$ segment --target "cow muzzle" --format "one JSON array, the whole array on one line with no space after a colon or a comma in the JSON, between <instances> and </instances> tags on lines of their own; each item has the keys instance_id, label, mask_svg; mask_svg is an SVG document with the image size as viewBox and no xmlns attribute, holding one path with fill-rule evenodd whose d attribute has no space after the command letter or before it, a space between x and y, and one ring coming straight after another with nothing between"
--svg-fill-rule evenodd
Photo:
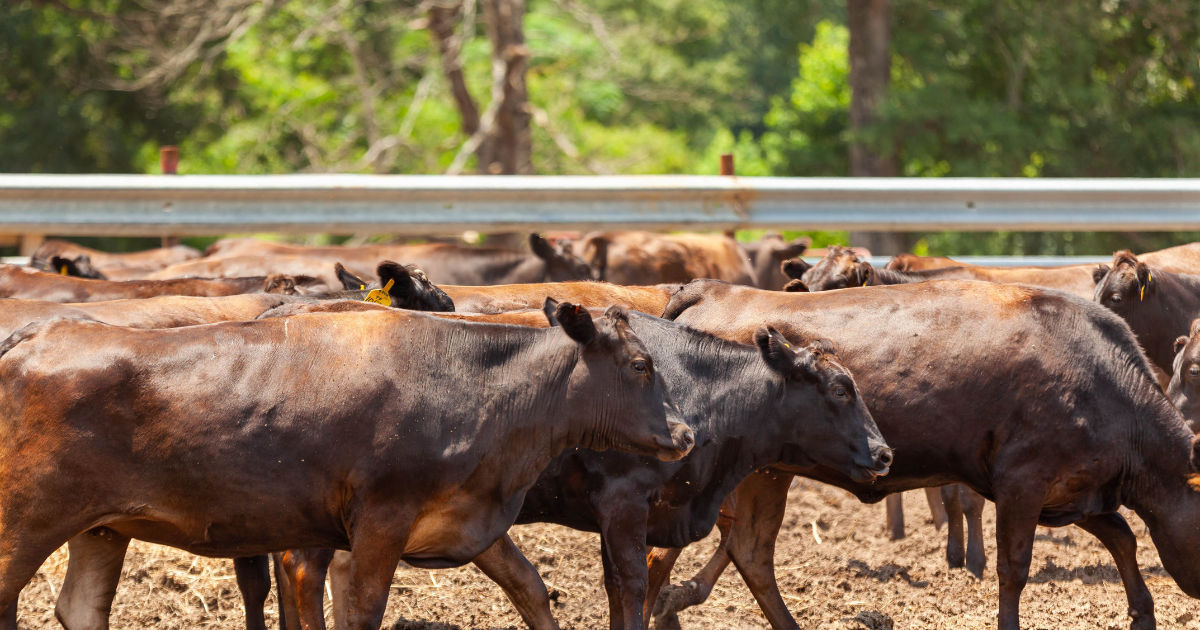
<instances>
[{"instance_id":1,"label":"cow muzzle","mask_svg":"<svg viewBox=\"0 0 1200 630\"><path fill-rule=\"evenodd\" d=\"M670 439L659 437L654 438L660 447L655 454L660 461L675 461L683 458L690 452L695 443L695 435L685 423L668 420L668 425L670 433Z\"/></svg>"}]
</instances>

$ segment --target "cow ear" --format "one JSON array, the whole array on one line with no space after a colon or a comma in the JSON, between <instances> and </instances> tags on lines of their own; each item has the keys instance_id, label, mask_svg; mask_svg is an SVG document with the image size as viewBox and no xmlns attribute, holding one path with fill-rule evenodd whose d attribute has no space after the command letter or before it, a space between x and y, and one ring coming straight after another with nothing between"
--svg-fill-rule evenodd
<instances>
[{"instance_id":1,"label":"cow ear","mask_svg":"<svg viewBox=\"0 0 1200 630\"><path fill-rule=\"evenodd\" d=\"M867 286L870 282L874 274L874 270L871 264L867 262L861 262L856 265L856 284L853 286L863 287Z\"/></svg>"},{"instance_id":2,"label":"cow ear","mask_svg":"<svg viewBox=\"0 0 1200 630\"><path fill-rule=\"evenodd\" d=\"M783 292L809 292L809 289L805 283L797 279L795 279L788 282L783 288Z\"/></svg>"},{"instance_id":3,"label":"cow ear","mask_svg":"<svg viewBox=\"0 0 1200 630\"><path fill-rule=\"evenodd\" d=\"M591 343L597 338L597 330L590 314L586 308L572 304L568 302L563 302L556 308L554 316L569 337L579 343L586 345Z\"/></svg>"},{"instance_id":4,"label":"cow ear","mask_svg":"<svg viewBox=\"0 0 1200 630\"><path fill-rule=\"evenodd\" d=\"M1189 336L1196 336L1200 331L1200 317L1192 321L1189 332Z\"/></svg>"},{"instance_id":5,"label":"cow ear","mask_svg":"<svg viewBox=\"0 0 1200 630\"><path fill-rule=\"evenodd\" d=\"M811 269L812 265L800 258L795 257L782 262L780 268L782 273L787 277L796 280L801 280L804 273Z\"/></svg>"},{"instance_id":6,"label":"cow ear","mask_svg":"<svg viewBox=\"0 0 1200 630\"><path fill-rule=\"evenodd\" d=\"M58 256L52 256L49 261L52 273L77 277L81 275L76 265L74 260Z\"/></svg>"},{"instance_id":7,"label":"cow ear","mask_svg":"<svg viewBox=\"0 0 1200 630\"><path fill-rule=\"evenodd\" d=\"M788 375L795 366L797 350L787 339L774 328L769 325L758 329L754 335L754 340L768 366L777 371Z\"/></svg>"},{"instance_id":8,"label":"cow ear","mask_svg":"<svg viewBox=\"0 0 1200 630\"><path fill-rule=\"evenodd\" d=\"M349 290L363 290L368 283L347 270L341 262L335 262L335 272L336 276L341 283L344 289Z\"/></svg>"},{"instance_id":9,"label":"cow ear","mask_svg":"<svg viewBox=\"0 0 1200 630\"><path fill-rule=\"evenodd\" d=\"M1094 268L1092 275L1094 284L1099 284L1108 273L1110 269L1108 265L1104 264L1099 264L1095 270Z\"/></svg>"},{"instance_id":10,"label":"cow ear","mask_svg":"<svg viewBox=\"0 0 1200 630\"><path fill-rule=\"evenodd\" d=\"M1189 340L1189 336L1180 336L1176 338L1173 347L1173 352L1177 354L1186 346Z\"/></svg>"},{"instance_id":11,"label":"cow ear","mask_svg":"<svg viewBox=\"0 0 1200 630\"><path fill-rule=\"evenodd\" d=\"M547 240L536 233L531 233L529 237L529 242L531 250L535 255L544 260L548 261L552 260L557 256L553 246Z\"/></svg>"},{"instance_id":12,"label":"cow ear","mask_svg":"<svg viewBox=\"0 0 1200 630\"><path fill-rule=\"evenodd\" d=\"M1138 281L1141 286L1146 288L1148 293L1152 294L1156 292L1156 287L1157 283L1153 277L1153 271L1144 263L1138 262L1135 268L1135 272L1137 276Z\"/></svg>"},{"instance_id":13,"label":"cow ear","mask_svg":"<svg viewBox=\"0 0 1200 630\"><path fill-rule=\"evenodd\" d=\"M383 261L377 267L376 271L382 287L387 287L390 281L392 286L386 290L388 294L393 300L392 305L397 306L409 298L414 292L412 270L405 266L393 261Z\"/></svg>"},{"instance_id":14,"label":"cow ear","mask_svg":"<svg viewBox=\"0 0 1200 630\"><path fill-rule=\"evenodd\" d=\"M794 241L784 248L771 253L776 259L783 260L794 258L802 255L807 248L809 242L798 242Z\"/></svg>"},{"instance_id":15,"label":"cow ear","mask_svg":"<svg viewBox=\"0 0 1200 630\"><path fill-rule=\"evenodd\" d=\"M550 327L557 327L561 325L556 316L556 312L559 305L559 302L552 297L547 296L543 304L542 310L546 317Z\"/></svg>"}]
</instances>

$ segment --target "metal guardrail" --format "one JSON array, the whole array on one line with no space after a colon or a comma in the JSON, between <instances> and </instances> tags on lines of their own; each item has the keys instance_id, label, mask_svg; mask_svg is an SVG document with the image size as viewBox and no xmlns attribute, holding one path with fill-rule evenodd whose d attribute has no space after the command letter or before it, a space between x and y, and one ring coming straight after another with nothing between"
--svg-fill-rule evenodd
<instances>
[{"instance_id":1,"label":"metal guardrail","mask_svg":"<svg viewBox=\"0 0 1200 630\"><path fill-rule=\"evenodd\" d=\"M950 256L955 262L971 265L989 267L1052 267L1082 265L1106 264L1111 262L1113 256ZM873 255L867 260L876 268L883 268L889 263L892 257L888 256ZM805 261L814 264L821 259L816 257L802 256Z\"/></svg>"},{"instance_id":2,"label":"metal guardrail","mask_svg":"<svg viewBox=\"0 0 1200 630\"><path fill-rule=\"evenodd\" d=\"M888 231L1094 230L1099 231L1155 231L1200 230L1200 179L986 179L964 178L754 178L723 176L539 176L205 175L178 176L114 175L0 175L0 232L72 235L187 236L253 232L359 234L453 234L464 230L493 231L619 229L674 230L725 230L743 228Z\"/></svg>"}]
</instances>

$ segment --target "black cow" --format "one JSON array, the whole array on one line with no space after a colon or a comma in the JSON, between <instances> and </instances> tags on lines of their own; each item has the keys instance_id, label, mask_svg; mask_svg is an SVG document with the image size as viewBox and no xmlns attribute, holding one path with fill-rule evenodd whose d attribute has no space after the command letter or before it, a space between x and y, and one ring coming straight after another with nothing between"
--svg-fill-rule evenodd
<instances>
[{"instance_id":1,"label":"black cow","mask_svg":"<svg viewBox=\"0 0 1200 630\"><path fill-rule=\"evenodd\" d=\"M1093 278L1096 282L1093 299L1116 313L1127 322L1151 361L1169 375L1173 373L1176 352L1175 343L1179 336L1188 334L1191 321L1200 314L1200 276L1167 272L1155 269L1140 261L1127 249L1114 254L1112 265L1100 265L1093 271Z\"/></svg>"},{"instance_id":2,"label":"black cow","mask_svg":"<svg viewBox=\"0 0 1200 630\"><path fill-rule=\"evenodd\" d=\"M774 326L795 343L826 336L838 344L840 360L855 373L868 408L897 457L891 473L867 486L830 471L775 468L775 473L751 476L734 494L734 515L724 564L733 559L775 629L796 628L774 583L773 550L792 473L800 474L848 489L865 502L878 501L891 492L962 482L996 504L1000 592L999 625L1002 630L1018 629L1020 594L1027 580L1036 525L1061 526L1073 523L1098 537L1113 555L1126 589L1135 627L1153 627L1153 602L1136 565L1136 539L1116 508L1126 504L1146 522L1165 567L1186 594L1200 597L1200 496L1188 482L1193 473L1193 433L1156 385L1150 367L1127 326L1107 309L1069 294L1027 286L951 281L816 293L767 292L710 281L695 281L674 295L664 316L729 339L746 341L763 322ZM711 589L711 581L700 580L694 590Z\"/></svg>"}]
</instances>

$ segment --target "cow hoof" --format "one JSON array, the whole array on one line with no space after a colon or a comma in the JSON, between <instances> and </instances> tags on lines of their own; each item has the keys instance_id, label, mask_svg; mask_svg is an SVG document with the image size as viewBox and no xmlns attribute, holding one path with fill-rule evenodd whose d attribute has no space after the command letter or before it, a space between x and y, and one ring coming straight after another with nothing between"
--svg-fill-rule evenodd
<instances>
[{"instance_id":1,"label":"cow hoof","mask_svg":"<svg viewBox=\"0 0 1200 630\"><path fill-rule=\"evenodd\" d=\"M959 550L956 554L952 549L947 549L946 558L949 568L955 569L956 568L963 568L965 565L965 555Z\"/></svg>"},{"instance_id":2,"label":"cow hoof","mask_svg":"<svg viewBox=\"0 0 1200 630\"><path fill-rule=\"evenodd\" d=\"M966 565L967 570L978 579L982 580L986 565L986 560L981 561L975 561L967 562Z\"/></svg>"},{"instance_id":3,"label":"cow hoof","mask_svg":"<svg viewBox=\"0 0 1200 630\"><path fill-rule=\"evenodd\" d=\"M1131 630L1156 630L1156 620L1153 613L1143 614L1133 609L1129 609L1128 613L1131 618L1130 626Z\"/></svg>"}]
</instances>

